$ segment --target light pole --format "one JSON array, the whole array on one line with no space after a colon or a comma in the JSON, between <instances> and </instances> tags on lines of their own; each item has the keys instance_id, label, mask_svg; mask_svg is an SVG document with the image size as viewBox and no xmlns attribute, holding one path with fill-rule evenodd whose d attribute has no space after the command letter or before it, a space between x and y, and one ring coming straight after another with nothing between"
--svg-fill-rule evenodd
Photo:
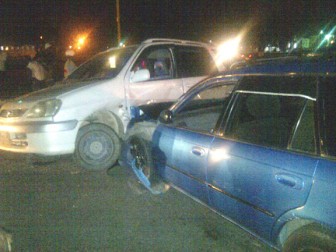
<instances>
[{"instance_id":1,"label":"light pole","mask_svg":"<svg viewBox=\"0 0 336 252\"><path fill-rule=\"evenodd\" d=\"M120 5L119 0L116 0L116 15L117 29L117 33L118 45L120 44L121 40L121 35L120 20Z\"/></svg>"}]
</instances>

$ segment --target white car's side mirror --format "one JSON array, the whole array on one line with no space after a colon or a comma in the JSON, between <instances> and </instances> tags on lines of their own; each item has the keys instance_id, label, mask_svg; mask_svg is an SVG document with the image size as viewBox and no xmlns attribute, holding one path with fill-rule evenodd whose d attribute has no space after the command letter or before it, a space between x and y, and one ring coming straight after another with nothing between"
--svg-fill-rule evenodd
<instances>
[{"instance_id":1,"label":"white car's side mirror","mask_svg":"<svg viewBox=\"0 0 336 252\"><path fill-rule=\"evenodd\" d=\"M137 71L131 76L131 82L139 82L146 81L150 79L150 73L148 69L141 69Z\"/></svg>"}]
</instances>

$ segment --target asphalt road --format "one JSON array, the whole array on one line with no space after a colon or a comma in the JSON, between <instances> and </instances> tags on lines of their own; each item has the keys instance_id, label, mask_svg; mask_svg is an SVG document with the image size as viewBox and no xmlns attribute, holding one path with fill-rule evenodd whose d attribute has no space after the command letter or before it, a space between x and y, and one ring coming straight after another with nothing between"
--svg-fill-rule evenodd
<instances>
[{"instance_id":1,"label":"asphalt road","mask_svg":"<svg viewBox=\"0 0 336 252\"><path fill-rule=\"evenodd\" d=\"M13 236L13 251L149 251L274 251L247 233L202 205L196 202L174 189L170 189L167 193L157 196L151 194L142 187L127 169L117 166L106 172L91 172L80 169L73 163L71 158L63 158L53 163L35 164L26 156L8 155L0 154L0 226L11 232Z\"/></svg>"}]
</instances>

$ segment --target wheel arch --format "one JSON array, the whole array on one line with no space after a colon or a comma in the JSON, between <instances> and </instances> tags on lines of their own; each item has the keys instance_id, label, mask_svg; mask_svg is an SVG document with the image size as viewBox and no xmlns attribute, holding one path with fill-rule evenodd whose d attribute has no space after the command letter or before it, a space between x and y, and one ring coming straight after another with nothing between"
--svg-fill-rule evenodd
<instances>
[{"instance_id":1,"label":"wheel arch","mask_svg":"<svg viewBox=\"0 0 336 252\"><path fill-rule=\"evenodd\" d=\"M280 233L279 238L283 235L282 239L282 243L280 243L280 238L278 246L281 250L285 252L298 251L336 251L336 235L335 230L331 229L331 227L322 223L312 220L302 219L298 219L290 222L286 223Z\"/></svg>"},{"instance_id":2,"label":"wheel arch","mask_svg":"<svg viewBox=\"0 0 336 252\"><path fill-rule=\"evenodd\" d=\"M124 135L124 127L122 122L120 118L114 113L110 111L106 110L100 110L94 112L86 117L82 122L79 127L79 129L89 124L96 123L104 124L105 125L109 127L116 132L118 136L122 139Z\"/></svg>"},{"instance_id":3,"label":"wheel arch","mask_svg":"<svg viewBox=\"0 0 336 252\"><path fill-rule=\"evenodd\" d=\"M277 234L273 234L275 235L272 237L276 236L277 244L280 247L282 247L290 235L297 230L304 227L305 226L310 224L315 223L313 220L297 218L289 220L281 227L281 228Z\"/></svg>"}]
</instances>

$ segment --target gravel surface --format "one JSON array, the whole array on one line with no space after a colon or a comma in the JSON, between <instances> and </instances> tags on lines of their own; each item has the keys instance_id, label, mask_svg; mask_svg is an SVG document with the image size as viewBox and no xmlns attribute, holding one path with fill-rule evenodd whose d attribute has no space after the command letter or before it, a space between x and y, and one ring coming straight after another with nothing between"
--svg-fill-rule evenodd
<instances>
[{"instance_id":1,"label":"gravel surface","mask_svg":"<svg viewBox=\"0 0 336 252\"><path fill-rule=\"evenodd\" d=\"M202 205L196 202L174 189L170 189L167 193L157 196L151 194L141 186L127 169L117 166L106 172L91 172L80 169L73 162L71 158L61 158L53 162L36 163L29 156L0 153L0 226L13 234L13 251L191 251L275 251L269 247Z\"/></svg>"}]
</instances>

